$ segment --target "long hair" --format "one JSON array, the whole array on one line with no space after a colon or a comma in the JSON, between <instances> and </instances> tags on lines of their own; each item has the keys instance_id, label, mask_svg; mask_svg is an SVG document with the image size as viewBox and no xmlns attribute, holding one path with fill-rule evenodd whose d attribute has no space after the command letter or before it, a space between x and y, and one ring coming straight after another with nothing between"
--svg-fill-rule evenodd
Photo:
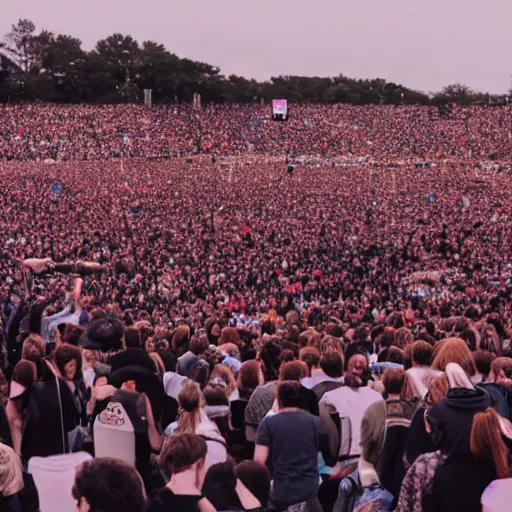
<instances>
[{"instance_id":1,"label":"long hair","mask_svg":"<svg viewBox=\"0 0 512 512\"><path fill-rule=\"evenodd\" d=\"M438 343L435 349L432 368L437 370L444 371L449 363L458 363L468 376L468 377L472 377L477 373L475 364L471 353L465 342L459 338L447 338Z\"/></svg>"},{"instance_id":2,"label":"long hair","mask_svg":"<svg viewBox=\"0 0 512 512\"><path fill-rule=\"evenodd\" d=\"M499 479L510 477L510 469L508 465L508 459L509 451L502 437L498 414L491 408L488 409L475 415L473 421L470 440L470 448L472 453L476 458L486 460L493 463Z\"/></svg>"},{"instance_id":3,"label":"long hair","mask_svg":"<svg viewBox=\"0 0 512 512\"><path fill-rule=\"evenodd\" d=\"M203 404L204 399L199 386L195 381L187 381L183 386L178 396L178 399L180 415L177 424L176 432L194 434L201 421L201 407Z\"/></svg>"}]
</instances>

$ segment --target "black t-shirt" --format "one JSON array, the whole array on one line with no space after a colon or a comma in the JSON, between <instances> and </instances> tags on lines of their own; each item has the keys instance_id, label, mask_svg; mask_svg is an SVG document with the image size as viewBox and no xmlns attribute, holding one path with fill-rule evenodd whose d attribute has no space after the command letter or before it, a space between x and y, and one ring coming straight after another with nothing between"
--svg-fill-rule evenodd
<instances>
[{"instance_id":1,"label":"black t-shirt","mask_svg":"<svg viewBox=\"0 0 512 512\"><path fill-rule=\"evenodd\" d=\"M432 499L432 511L439 512L450 512L454 511L475 512L481 512L480 499L487 486L498 477L493 465L476 459L471 455L463 457L457 457L449 458L436 472L434 480Z\"/></svg>"},{"instance_id":2,"label":"black t-shirt","mask_svg":"<svg viewBox=\"0 0 512 512\"><path fill-rule=\"evenodd\" d=\"M156 491L148 498L143 508L143 512L198 512L198 503L204 497L200 495L176 495L171 490L165 487Z\"/></svg>"},{"instance_id":3,"label":"black t-shirt","mask_svg":"<svg viewBox=\"0 0 512 512\"><path fill-rule=\"evenodd\" d=\"M318 462L318 452L325 447L327 436L317 417L303 411L293 411L280 413L266 418L262 421L257 431L256 444L269 447L274 469L274 484L272 500L276 502L286 502L297 503L311 499L316 495L319 483Z\"/></svg>"}]
</instances>

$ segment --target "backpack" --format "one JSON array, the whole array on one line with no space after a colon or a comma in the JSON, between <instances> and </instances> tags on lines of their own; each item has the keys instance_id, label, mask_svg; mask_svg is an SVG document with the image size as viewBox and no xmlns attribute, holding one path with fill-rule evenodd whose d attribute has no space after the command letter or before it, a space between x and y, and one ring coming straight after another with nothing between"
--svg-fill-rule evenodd
<instances>
[{"instance_id":1,"label":"backpack","mask_svg":"<svg viewBox=\"0 0 512 512\"><path fill-rule=\"evenodd\" d=\"M333 508L333 512L356 512L361 507L370 503L378 503L383 511L389 512L392 510L393 496L378 483L374 483L366 487L362 486L359 478L358 469L350 475L343 479L340 485L339 494L338 498Z\"/></svg>"}]
</instances>

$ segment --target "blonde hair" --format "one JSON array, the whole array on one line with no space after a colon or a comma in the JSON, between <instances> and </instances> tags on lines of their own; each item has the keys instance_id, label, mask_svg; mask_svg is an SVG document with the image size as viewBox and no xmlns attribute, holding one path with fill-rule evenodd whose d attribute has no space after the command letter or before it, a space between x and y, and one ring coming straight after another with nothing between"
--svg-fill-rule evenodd
<instances>
[{"instance_id":1,"label":"blonde hair","mask_svg":"<svg viewBox=\"0 0 512 512\"><path fill-rule=\"evenodd\" d=\"M23 480L22 465L19 457L12 448L4 444L0 443L0 473L2 477L0 480L0 495L4 497L8 497L16 494L24 487Z\"/></svg>"},{"instance_id":2,"label":"blonde hair","mask_svg":"<svg viewBox=\"0 0 512 512\"><path fill-rule=\"evenodd\" d=\"M473 377L477 372L473 357L465 341L459 338L447 338L439 342L435 349L432 368L436 370L445 371L446 367L449 363L457 363L465 372L469 377Z\"/></svg>"}]
</instances>

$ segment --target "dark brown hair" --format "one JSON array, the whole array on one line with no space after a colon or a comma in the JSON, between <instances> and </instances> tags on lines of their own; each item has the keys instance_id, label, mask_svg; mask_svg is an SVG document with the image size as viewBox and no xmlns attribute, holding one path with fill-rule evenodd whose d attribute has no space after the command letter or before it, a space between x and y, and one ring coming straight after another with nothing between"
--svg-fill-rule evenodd
<instances>
[{"instance_id":1,"label":"dark brown hair","mask_svg":"<svg viewBox=\"0 0 512 512\"><path fill-rule=\"evenodd\" d=\"M159 464L164 474L168 476L184 472L196 463L204 464L207 452L207 447L206 442L203 438L191 433L177 433L167 438L162 448L159 458Z\"/></svg>"}]
</instances>

